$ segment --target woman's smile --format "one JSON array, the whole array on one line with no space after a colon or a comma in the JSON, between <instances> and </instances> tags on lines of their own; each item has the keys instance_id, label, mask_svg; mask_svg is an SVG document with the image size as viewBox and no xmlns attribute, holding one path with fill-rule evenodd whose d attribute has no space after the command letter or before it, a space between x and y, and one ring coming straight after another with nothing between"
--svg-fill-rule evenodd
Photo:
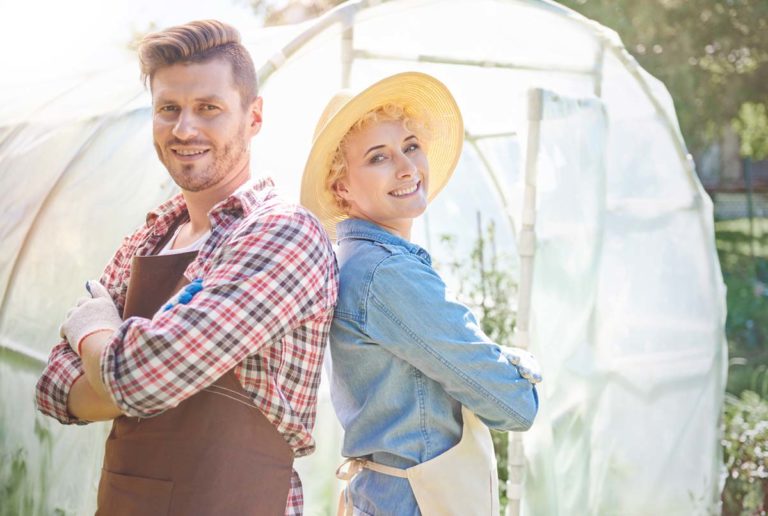
<instances>
[{"instance_id":1,"label":"woman's smile","mask_svg":"<svg viewBox=\"0 0 768 516\"><path fill-rule=\"evenodd\" d=\"M421 180L411 184L411 185L399 188L389 193L394 197L398 197L397 198L409 196L417 191L421 184Z\"/></svg>"}]
</instances>

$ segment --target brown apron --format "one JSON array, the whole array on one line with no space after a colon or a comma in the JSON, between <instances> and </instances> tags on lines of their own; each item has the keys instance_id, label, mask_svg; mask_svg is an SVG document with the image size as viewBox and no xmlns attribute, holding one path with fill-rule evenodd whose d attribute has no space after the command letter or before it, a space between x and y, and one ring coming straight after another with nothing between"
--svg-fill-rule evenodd
<instances>
[{"instance_id":1,"label":"brown apron","mask_svg":"<svg viewBox=\"0 0 768 516\"><path fill-rule=\"evenodd\" d=\"M281 435L253 403L233 373L229 371L209 387L185 400L177 406L151 418L119 417L115 419L106 446L103 470L99 486L97 516L214 515L247 515L282 516L285 512L292 470L293 452ZM151 318L164 303L187 283L182 273L197 254L193 252L177 254L134 257L123 319L133 316Z\"/></svg>"}]
</instances>

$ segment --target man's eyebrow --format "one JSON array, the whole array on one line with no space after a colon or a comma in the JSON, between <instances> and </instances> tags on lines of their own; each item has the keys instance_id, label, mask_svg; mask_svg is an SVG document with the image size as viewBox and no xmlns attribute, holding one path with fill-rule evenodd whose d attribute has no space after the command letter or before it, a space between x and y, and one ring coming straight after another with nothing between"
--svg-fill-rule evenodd
<instances>
[{"instance_id":1,"label":"man's eyebrow","mask_svg":"<svg viewBox=\"0 0 768 516\"><path fill-rule=\"evenodd\" d=\"M159 97L154 101L154 105L159 105L174 104L175 102L169 98L165 97Z\"/></svg>"},{"instance_id":2,"label":"man's eyebrow","mask_svg":"<svg viewBox=\"0 0 768 516\"><path fill-rule=\"evenodd\" d=\"M224 103L224 98L215 94L214 94L194 98L195 102L207 103ZM157 98L155 102L156 105L167 104L174 104L178 102L169 97L162 96Z\"/></svg>"},{"instance_id":3,"label":"man's eyebrow","mask_svg":"<svg viewBox=\"0 0 768 516\"><path fill-rule=\"evenodd\" d=\"M223 97L221 97L215 94L205 96L201 97L194 98L198 102L224 103L224 101Z\"/></svg>"}]
</instances>

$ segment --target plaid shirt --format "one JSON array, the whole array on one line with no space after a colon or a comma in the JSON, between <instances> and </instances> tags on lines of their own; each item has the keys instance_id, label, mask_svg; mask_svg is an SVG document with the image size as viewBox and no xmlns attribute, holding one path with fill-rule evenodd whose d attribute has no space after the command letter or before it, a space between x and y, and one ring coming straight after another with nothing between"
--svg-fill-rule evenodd
<instances>
[{"instance_id":1,"label":"plaid shirt","mask_svg":"<svg viewBox=\"0 0 768 516\"><path fill-rule=\"evenodd\" d=\"M233 368L242 386L299 457L315 450L311 432L315 422L316 400L322 361L337 294L337 269L331 245L317 220L301 207L287 203L277 196L272 181L264 178L249 188L242 188L210 211L211 234L184 275L190 280L202 277L204 288L188 302L156 315L152 320L132 317L123 323L101 355L102 378L115 403L128 416L147 417L173 407L213 383L220 376ZM125 239L100 278L121 313L125 302L133 255L149 255L178 219L189 217L181 193L147 215L147 224ZM67 413L67 400L72 384L84 372L79 358L64 340L53 348L46 368L37 385L36 400L39 410L65 424L86 424ZM301 514L303 502L301 484L294 470L286 514Z\"/></svg>"}]
</instances>

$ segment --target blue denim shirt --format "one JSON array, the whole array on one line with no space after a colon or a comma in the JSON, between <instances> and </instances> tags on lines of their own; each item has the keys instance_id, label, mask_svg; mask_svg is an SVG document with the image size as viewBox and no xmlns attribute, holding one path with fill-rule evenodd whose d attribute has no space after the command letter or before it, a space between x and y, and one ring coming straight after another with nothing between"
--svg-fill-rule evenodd
<instances>
[{"instance_id":1,"label":"blue denim shirt","mask_svg":"<svg viewBox=\"0 0 768 516\"><path fill-rule=\"evenodd\" d=\"M476 319L467 307L448 298L444 282L432 267L430 255L422 248L390 233L375 224L358 219L348 219L337 225L340 290L331 331L330 344L332 362L331 391L334 408L345 431L342 454L348 457L365 457L382 464L406 468L433 458L457 444L462 434L461 404L468 407L490 428L501 430L525 430L530 427L538 409L536 390L501 353L500 348L483 333ZM355 507L364 514L405 516L420 514L408 480L375 472L365 469L352 481L351 490Z\"/></svg>"}]
</instances>

